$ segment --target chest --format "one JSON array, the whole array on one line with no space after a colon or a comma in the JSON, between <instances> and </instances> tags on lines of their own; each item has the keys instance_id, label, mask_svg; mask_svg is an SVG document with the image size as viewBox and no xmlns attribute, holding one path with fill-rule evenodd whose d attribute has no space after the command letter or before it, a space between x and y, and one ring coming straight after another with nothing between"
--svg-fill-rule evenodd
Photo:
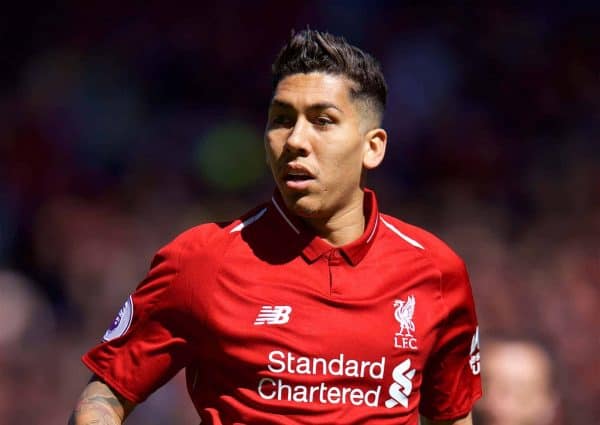
<instances>
[{"instance_id":1,"label":"chest","mask_svg":"<svg viewBox=\"0 0 600 425\"><path fill-rule=\"evenodd\" d=\"M355 359L358 363L384 361L394 363L409 356L420 364L427 356L436 337L436 330L444 314L439 294L439 275L428 262L417 257L384 256L365 260L353 267L335 250L330 255L324 256L309 264L301 257L284 264L256 264L251 256L241 256L226 259L225 264L232 265L222 267L209 291L200 298L201 307L206 316L205 322L214 338L213 349L221 355L253 364L259 368L269 364L274 352L290 353L297 357L332 359L343 357Z\"/></svg>"},{"instance_id":2,"label":"chest","mask_svg":"<svg viewBox=\"0 0 600 425\"><path fill-rule=\"evenodd\" d=\"M202 341L193 382L211 382L210 390L191 387L200 404L232 393L237 400L249 400L244 408L255 413L250 406L260 406L259 411L278 411L286 414L309 415L312 409L319 409L323 414L344 415L348 423L366 423L374 412L396 424L399 416L413 419L420 399L419 391L425 365L434 344L445 313L439 292L439 273L423 258L414 256L384 255L367 257L354 267L337 254L326 255L309 264L302 257L280 264L259 262L255 257L242 254L228 255L214 280L198 291L194 301L209 339Z\"/></svg>"}]
</instances>

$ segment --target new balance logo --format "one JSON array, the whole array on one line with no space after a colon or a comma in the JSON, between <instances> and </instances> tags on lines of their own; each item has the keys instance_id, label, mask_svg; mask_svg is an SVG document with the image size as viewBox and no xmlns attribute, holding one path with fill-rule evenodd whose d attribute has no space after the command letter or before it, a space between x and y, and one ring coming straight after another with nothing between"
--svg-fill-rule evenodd
<instances>
[{"instance_id":1,"label":"new balance logo","mask_svg":"<svg viewBox=\"0 0 600 425\"><path fill-rule=\"evenodd\" d=\"M284 324L289 321L292 310L292 306L269 306L267 305L262 307L255 320L254 325L275 325Z\"/></svg>"},{"instance_id":2,"label":"new balance logo","mask_svg":"<svg viewBox=\"0 0 600 425\"><path fill-rule=\"evenodd\" d=\"M408 397L412 392L412 380L415 374L416 370L411 368L411 362L409 358L405 360L393 369L392 376L395 382L390 385L389 394L391 398L385 401L385 406L388 408L393 408L399 404L408 409Z\"/></svg>"}]
</instances>

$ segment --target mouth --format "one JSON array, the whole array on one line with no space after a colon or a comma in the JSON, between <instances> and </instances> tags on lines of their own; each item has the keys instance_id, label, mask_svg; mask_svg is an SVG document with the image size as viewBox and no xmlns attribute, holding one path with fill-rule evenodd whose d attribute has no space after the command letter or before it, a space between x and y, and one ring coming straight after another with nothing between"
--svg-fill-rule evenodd
<instances>
[{"instance_id":1,"label":"mouth","mask_svg":"<svg viewBox=\"0 0 600 425\"><path fill-rule=\"evenodd\" d=\"M282 174L282 179L289 188L301 189L306 188L309 182L315 179L315 177L308 169L301 165L297 164L287 164Z\"/></svg>"},{"instance_id":2,"label":"mouth","mask_svg":"<svg viewBox=\"0 0 600 425\"><path fill-rule=\"evenodd\" d=\"M311 180L314 178L313 177L307 174L299 174L295 172L291 172L284 175L283 179L287 182L288 181L304 181Z\"/></svg>"}]
</instances>

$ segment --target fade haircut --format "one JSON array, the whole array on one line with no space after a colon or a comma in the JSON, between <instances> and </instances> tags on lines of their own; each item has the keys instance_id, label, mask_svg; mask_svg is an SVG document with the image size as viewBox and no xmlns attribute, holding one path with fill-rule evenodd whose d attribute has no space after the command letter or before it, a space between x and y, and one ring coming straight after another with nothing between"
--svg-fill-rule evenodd
<instances>
[{"instance_id":1,"label":"fade haircut","mask_svg":"<svg viewBox=\"0 0 600 425\"><path fill-rule=\"evenodd\" d=\"M327 33L314 30L307 29L297 33L292 32L291 40L282 48L272 66L273 84L273 90L275 90L279 82L286 77L293 74L319 72L328 74L344 76L355 84L350 90L351 99L362 101L380 125L383 118L387 96L387 86L379 64L371 55L348 43L344 38Z\"/></svg>"}]
</instances>

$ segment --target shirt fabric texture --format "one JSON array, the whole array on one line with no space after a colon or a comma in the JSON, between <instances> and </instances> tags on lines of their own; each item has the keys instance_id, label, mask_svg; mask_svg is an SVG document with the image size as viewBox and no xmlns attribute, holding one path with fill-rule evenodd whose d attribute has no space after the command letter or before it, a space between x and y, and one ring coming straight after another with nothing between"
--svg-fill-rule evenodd
<instances>
[{"instance_id":1,"label":"shirt fabric texture","mask_svg":"<svg viewBox=\"0 0 600 425\"><path fill-rule=\"evenodd\" d=\"M235 222L202 224L185 232L157 252L147 276L130 296L129 325L121 334L96 346L83 356L83 362L112 388L132 402L141 402L185 367L187 390L204 424L417 424L419 413L433 420L448 420L465 416L482 393L478 365L477 321L469 280L463 261L439 239L426 231L379 212L374 193L366 189L364 207L366 219L364 235L348 245L336 248L319 238L286 209L279 193Z\"/></svg>"}]
</instances>

